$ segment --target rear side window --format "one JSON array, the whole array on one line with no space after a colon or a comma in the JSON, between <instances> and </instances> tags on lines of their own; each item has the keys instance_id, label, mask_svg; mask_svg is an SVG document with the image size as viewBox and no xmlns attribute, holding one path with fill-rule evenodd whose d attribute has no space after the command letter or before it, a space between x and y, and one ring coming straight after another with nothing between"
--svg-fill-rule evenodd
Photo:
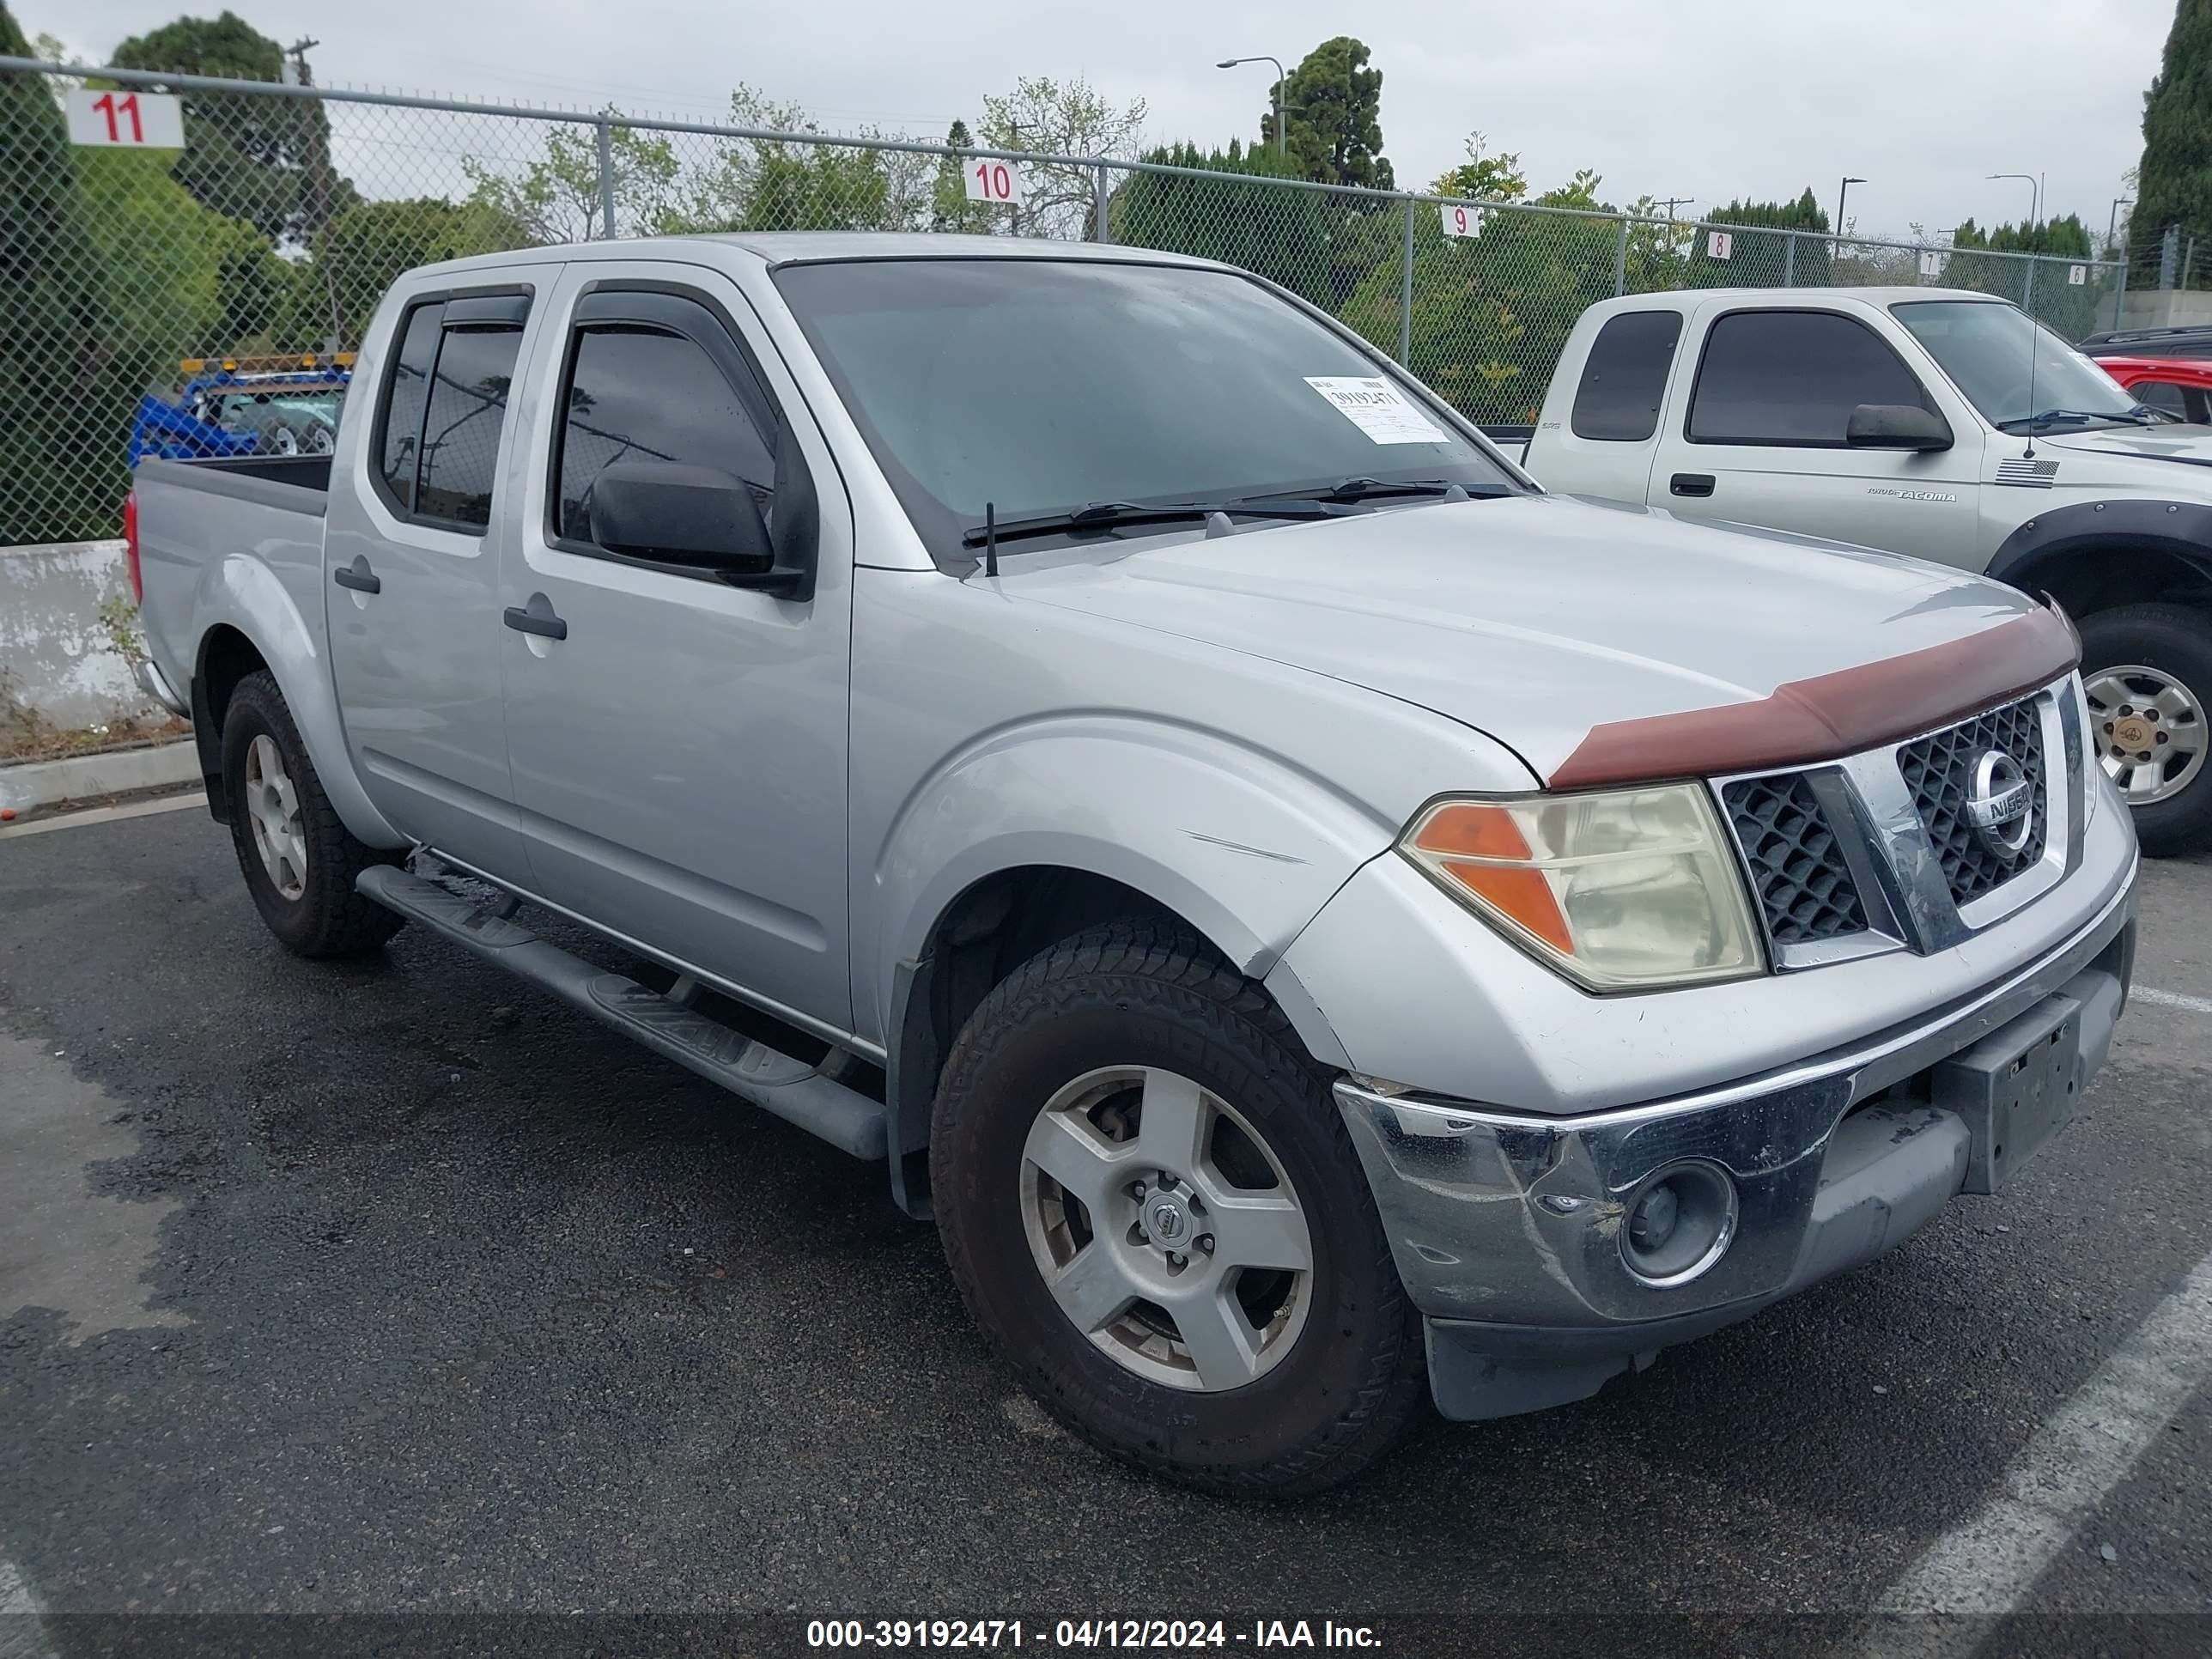
<instances>
[{"instance_id":1,"label":"rear side window","mask_svg":"<svg viewBox=\"0 0 2212 1659\"><path fill-rule=\"evenodd\" d=\"M398 331L399 343L380 407L375 445L379 492L393 512L410 520L478 535L489 526L496 463L508 397L529 301L526 294L464 295L419 304L409 310Z\"/></svg>"},{"instance_id":2,"label":"rear side window","mask_svg":"<svg viewBox=\"0 0 2212 1659\"><path fill-rule=\"evenodd\" d=\"M558 465L556 533L562 539L589 544L592 487L600 471L617 460L650 459L710 468L738 476L750 489L766 519L771 511L775 466L773 450L731 381L702 346L684 335L641 325L612 325L580 331L574 343ZM701 326L716 325L701 311Z\"/></svg>"},{"instance_id":3,"label":"rear side window","mask_svg":"<svg viewBox=\"0 0 2212 1659\"><path fill-rule=\"evenodd\" d=\"M1624 313L1607 320L1593 344L1572 409L1571 428L1576 437L1610 441L1644 441L1655 434L1681 325L1681 313L1672 310Z\"/></svg>"},{"instance_id":4,"label":"rear side window","mask_svg":"<svg viewBox=\"0 0 2212 1659\"><path fill-rule=\"evenodd\" d=\"M2152 408L2168 412L2185 419L2190 414L2182 388L2176 384L2153 382L2137 382L2126 389L2136 400Z\"/></svg>"},{"instance_id":5,"label":"rear side window","mask_svg":"<svg viewBox=\"0 0 2212 1659\"><path fill-rule=\"evenodd\" d=\"M1863 323L1837 312L1738 312L1719 318L1708 337L1689 413L1686 436L1694 442L1778 447L1844 447L1850 413L1860 404L1910 404L1935 410L1918 381L1888 345Z\"/></svg>"}]
</instances>

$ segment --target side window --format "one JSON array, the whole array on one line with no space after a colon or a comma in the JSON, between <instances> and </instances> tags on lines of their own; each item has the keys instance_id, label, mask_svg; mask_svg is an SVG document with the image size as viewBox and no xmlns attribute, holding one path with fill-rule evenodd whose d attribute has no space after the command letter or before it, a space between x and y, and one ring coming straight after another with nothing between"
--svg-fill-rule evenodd
<instances>
[{"instance_id":1,"label":"side window","mask_svg":"<svg viewBox=\"0 0 2212 1659\"><path fill-rule=\"evenodd\" d=\"M750 378L721 325L703 307L665 295L639 295L638 311L656 321L584 321L574 335L562 392L563 415L557 452L555 532L560 540L591 544L590 514L594 481L609 465L626 459L659 460L712 469L742 479L771 524L776 470L773 441L763 432L764 397L750 384L741 395L737 376Z\"/></svg>"},{"instance_id":2,"label":"side window","mask_svg":"<svg viewBox=\"0 0 2212 1659\"><path fill-rule=\"evenodd\" d=\"M1593 344L1573 405L1571 423L1574 435L1587 440L1639 442L1650 440L1656 431L1683 319L1673 309L1620 313L1605 323Z\"/></svg>"},{"instance_id":3,"label":"side window","mask_svg":"<svg viewBox=\"0 0 2212 1659\"><path fill-rule=\"evenodd\" d=\"M416 515L477 531L489 524L496 459L521 334L519 327L447 327L443 333L432 381L422 434L421 471L416 506Z\"/></svg>"},{"instance_id":4,"label":"side window","mask_svg":"<svg viewBox=\"0 0 2212 1659\"><path fill-rule=\"evenodd\" d=\"M413 512L419 449L429 380L437 349L442 305L433 303L416 307L407 313L399 331L400 343L380 416L379 469L388 500L402 514Z\"/></svg>"},{"instance_id":5,"label":"side window","mask_svg":"<svg viewBox=\"0 0 2212 1659\"><path fill-rule=\"evenodd\" d=\"M2130 394L2137 401L2148 406L2187 419L2190 412L2183 387L2174 384L2150 381L2139 381L2128 388Z\"/></svg>"},{"instance_id":6,"label":"side window","mask_svg":"<svg viewBox=\"0 0 2212 1659\"><path fill-rule=\"evenodd\" d=\"M1918 381L1886 343L1861 322L1837 312L1752 311L1730 313L1717 319L1708 337L1688 416L1686 436L1693 442L1767 446L1843 447L1850 413L1860 404L1911 404L1933 409Z\"/></svg>"}]
</instances>

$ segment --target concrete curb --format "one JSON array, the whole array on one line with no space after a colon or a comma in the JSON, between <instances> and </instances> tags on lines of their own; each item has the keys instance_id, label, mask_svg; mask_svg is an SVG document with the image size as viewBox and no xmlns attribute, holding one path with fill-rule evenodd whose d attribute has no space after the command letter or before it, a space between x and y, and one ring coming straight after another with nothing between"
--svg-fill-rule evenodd
<instances>
[{"instance_id":1,"label":"concrete curb","mask_svg":"<svg viewBox=\"0 0 2212 1659\"><path fill-rule=\"evenodd\" d=\"M189 739L51 760L0 766L0 808L9 808L19 817L57 804L195 782L201 777L195 741Z\"/></svg>"}]
</instances>

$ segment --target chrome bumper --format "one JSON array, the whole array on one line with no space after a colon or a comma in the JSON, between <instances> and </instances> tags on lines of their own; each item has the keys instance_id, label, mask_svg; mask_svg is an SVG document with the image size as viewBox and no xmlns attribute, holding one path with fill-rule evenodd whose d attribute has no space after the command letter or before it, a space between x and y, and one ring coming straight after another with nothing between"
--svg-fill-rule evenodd
<instances>
[{"instance_id":1,"label":"chrome bumper","mask_svg":"<svg viewBox=\"0 0 2212 1659\"><path fill-rule=\"evenodd\" d=\"M1334 1088L1411 1297L1431 1322L1432 1370L1440 1332L1463 1348L1537 1363L1547 1352L1607 1358L1585 1394L1635 1355L1723 1325L1825 1275L1871 1258L1926 1221L1966 1181L1961 1120L1922 1091L1901 1090L1844 1123L1855 1107L1923 1074L2052 997L2069 992L2083 1000L2081 1082L2101 1063L2132 968L2136 881L2132 866L2118 890L2086 926L2026 967L1922 1022L1759 1077L1682 1097L1575 1118L1544 1118L1418 1096L1385 1094L1346 1077ZM1626 1197L1652 1171L1684 1157L1717 1163L1734 1179L1738 1205L1732 1243L1710 1269L1685 1283L1661 1287L1630 1271L1620 1244Z\"/></svg>"}]
</instances>

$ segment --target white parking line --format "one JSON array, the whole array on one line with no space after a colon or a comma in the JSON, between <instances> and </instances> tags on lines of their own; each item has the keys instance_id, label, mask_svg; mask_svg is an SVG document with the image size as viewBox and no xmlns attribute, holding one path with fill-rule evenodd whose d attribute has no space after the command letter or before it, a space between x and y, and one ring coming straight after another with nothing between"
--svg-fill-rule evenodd
<instances>
[{"instance_id":1,"label":"white parking line","mask_svg":"<svg viewBox=\"0 0 2212 1659\"><path fill-rule=\"evenodd\" d=\"M8 1560L0 1558L0 1659L54 1659L54 1651L48 1641L37 1605L19 1571Z\"/></svg>"},{"instance_id":2,"label":"white parking line","mask_svg":"<svg viewBox=\"0 0 2212 1659\"><path fill-rule=\"evenodd\" d=\"M112 806L68 812L0 826L0 840L29 836L206 805L205 793L196 789L187 793Z\"/></svg>"},{"instance_id":3,"label":"white parking line","mask_svg":"<svg viewBox=\"0 0 2212 1659\"><path fill-rule=\"evenodd\" d=\"M2000 1489L1981 1510L1937 1540L1887 1592L1853 1650L1862 1656L1920 1659L1971 1654L1987 1638L1996 1617L2018 1608L2089 1511L2123 1480L2196 1390L2212 1379L2212 1256L2208 1256L2038 1431L2008 1467Z\"/></svg>"},{"instance_id":4,"label":"white parking line","mask_svg":"<svg viewBox=\"0 0 2212 1659\"><path fill-rule=\"evenodd\" d=\"M2137 986L2130 992L2130 1000L2152 1006L2166 1007L2202 1014L2212 1014L2212 1000L2154 988Z\"/></svg>"}]
</instances>

